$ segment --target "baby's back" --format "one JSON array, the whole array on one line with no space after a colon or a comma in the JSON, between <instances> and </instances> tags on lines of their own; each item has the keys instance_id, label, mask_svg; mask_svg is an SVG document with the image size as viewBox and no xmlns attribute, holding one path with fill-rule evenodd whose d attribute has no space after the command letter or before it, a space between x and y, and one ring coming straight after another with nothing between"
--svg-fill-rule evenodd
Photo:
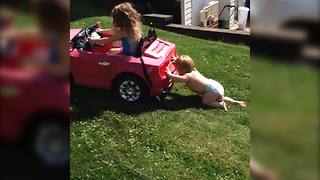
<instances>
[{"instance_id":1,"label":"baby's back","mask_svg":"<svg viewBox=\"0 0 320 180\"><path fill-rule=\"evenodd\" d=\"M198 72L198 71L195 70L185 75L189 76L188 77L189 81L185 83L187 87L191 89L193 91L197 93L202 94L205 90L205 89L208 79Z\"/></svg>"}]
</instances>

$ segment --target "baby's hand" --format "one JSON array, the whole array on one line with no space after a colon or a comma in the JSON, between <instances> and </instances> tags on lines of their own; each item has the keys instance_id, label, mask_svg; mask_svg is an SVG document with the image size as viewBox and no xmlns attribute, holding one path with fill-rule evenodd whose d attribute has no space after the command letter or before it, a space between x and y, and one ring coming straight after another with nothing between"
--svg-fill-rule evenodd
<instances>
[{"instance_id":1,"label":"baby's hand","mask_svg":"<svg viewBox=\"0 0 320 180\"><path fill-rule=\"evenodd\" d=\"M169 68L167 66L165 73L166 71L166 76L169 78L172 73L171 72Z\"/></svg>"},{"instance_id":2,"label":"baby's hand","mask_svg":"<svg viewBox=\"0 0 320 180\"><path fill-rule=\"evenodd\" d=\"M174 62L177 58L178 57L173 57L175 56L171 57L171 62Z\"/></svg>"}]
</instances>

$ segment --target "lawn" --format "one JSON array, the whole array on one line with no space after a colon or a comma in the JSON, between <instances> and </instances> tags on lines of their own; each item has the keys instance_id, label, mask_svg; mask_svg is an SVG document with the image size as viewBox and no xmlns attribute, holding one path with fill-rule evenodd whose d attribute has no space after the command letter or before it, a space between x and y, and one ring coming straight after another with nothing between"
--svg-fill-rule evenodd
<instances>
[{"instance_id":1,"label":"lawn","mask_svg":"<svg viewBox=\"0 0 320 180\"><path fill-rule=\"evenodd\" d=\"M318 69L305 66L292 64L290 65L268 60L269 59L251 57L254 63L252 63L254 76L252 81L251 112L251 155L262 164L272 170L283 179L293 180L296 179L319 179L319 81L319 73Z\"/></svg>"},{"instance_id":2,"label":"lawn","mask_svg":"<svg viewBox=\"0 0 320 180\"><path fill-rule=\"evenodd\" d=\"M249 179L250 140L249 119L249 108L241 108L231 105L227 113L220 110L211 109L201 105L200 97L190 91L180 84L175 84L169 97L162 103L153 98L141 104L133 105L126 105L119 102L110 91L101 90L72 85L71 94L72 113L71 136L71 179L183 179ZM156 29L158 36L162 39L175 43L179 54L188 54L194 59L196 68L206 76L217 80L224 85L226 95L239 99L249 102L250 86L250 75L249 48L245 46L233 45L194 38ZM94 24L97 20L101 21L103 27L109 27L111 23L111 18L107 16L93 16L86 18L72 18L71 28L82 28L88 25ZM148 27L144 26L143 31L147 32Z\"/></svg>"}]
</instances>

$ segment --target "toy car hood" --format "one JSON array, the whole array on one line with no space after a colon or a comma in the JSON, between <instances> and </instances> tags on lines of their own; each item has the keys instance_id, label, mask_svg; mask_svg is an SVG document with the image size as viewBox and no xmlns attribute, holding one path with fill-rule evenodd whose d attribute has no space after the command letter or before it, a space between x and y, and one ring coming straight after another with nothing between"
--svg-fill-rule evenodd
<instances>
[{"instance_id":1,"label":"toy car hood","mask_svg":"<svg viewBox=\"0 0 320 180\"><path fill-rule=\"evenodd\" d=\"M71 42L72 38L82 29L70 29L70 40Z\"/></svg>"}]
</instances>

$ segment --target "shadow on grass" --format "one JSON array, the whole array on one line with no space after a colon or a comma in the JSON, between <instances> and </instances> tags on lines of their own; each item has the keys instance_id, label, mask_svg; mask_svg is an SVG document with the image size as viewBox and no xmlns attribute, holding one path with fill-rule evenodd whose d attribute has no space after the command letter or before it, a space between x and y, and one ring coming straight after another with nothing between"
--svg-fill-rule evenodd
<instances>
[{"instance_id":1,"label":"shadow on grass","mask_svg":"<svg viewBox=\"0 0 320 180\"><path fill-rule=\"evenodd\" d=\"M90 119L94 117L107 110L112 111L118 113L123 113L129 115L137 115L146 112L151 112L160 109L170 111L176 111L189 108L207 108L201 104L201 98L197 95L183 96L175 93L171 93L163 103L156 98L152 98L148 99L141 103L130 104L123 102L116 97L111 90L103 90L84 87L72 84L71 88L71 105L73 109L72 112L72 118L76 121L81 121L86 119Z\"/></svg>"},{"instance_id":2,"label":"shadow on grass","mask_svg":"<svg viewBox=\"0 0 320 180\"><path fill-rule=\"evenodd\" d=\"M60 169L45 165L38 160L36 156L32 153L19 141L18 142L5 140L0 137L0 155L1 163L0 161L1 173L1 180L24 179L24 180L41 179L51 180L62 179L68 179L70 172L69 167L61 168Z\"/></svg>"}]
</instances>

